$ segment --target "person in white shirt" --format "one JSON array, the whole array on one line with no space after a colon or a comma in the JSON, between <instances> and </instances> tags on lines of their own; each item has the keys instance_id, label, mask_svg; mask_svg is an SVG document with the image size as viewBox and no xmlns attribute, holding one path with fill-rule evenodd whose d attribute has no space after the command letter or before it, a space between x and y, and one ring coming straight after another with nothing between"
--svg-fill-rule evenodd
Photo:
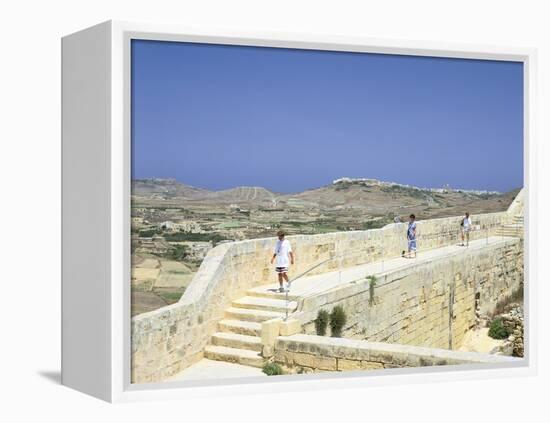
<instances>
[{"instance_id":1,"label":"person in white shirt","mask_svg":"<svg viewBox=\"0 0 550 423\"><path fill-rule=\"evenodd\" d=\"M287 281L287 289L289 289L290 285L288 277L288 272L289 264L294 264L294 257L291 245L289 241L285 239L285 234L282 230L277 232L278 240L276 243L273 255L271 259L271 264L275 263L275 270L278 275L279 287L279 292L284 292L283 281Z\"/></svg>"},{"instance_id":2,"label":"person in white shirt","mask_svg":"<svg viewBox=\"0 0 550 423\"><path fill-rule=\"evenodd\" d=\"M466 238L466 246L469 246L469 233L472 227L472 222L470 216L468 212L466 212L461 222L461 227L462 229L461 234L462 242L461 246L464 246L464 242Z\"/></svg>"}]
</instances>

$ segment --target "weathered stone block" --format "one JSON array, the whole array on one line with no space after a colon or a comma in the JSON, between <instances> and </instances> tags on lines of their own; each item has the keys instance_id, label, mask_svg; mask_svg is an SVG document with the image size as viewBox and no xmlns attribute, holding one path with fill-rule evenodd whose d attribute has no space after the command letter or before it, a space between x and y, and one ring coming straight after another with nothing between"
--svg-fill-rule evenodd
<instances>
[{"instance_id":1,"label":"weathered stone block","mask_svg":"<svg viewBox=\"0 0 550 423\"><path fill-rule=\"evenodd\" d=\"M281 319L272 319L267 321L262 322L261 327L261 339L262 345L266 346L273 347L275 343L277 338L280 334L280 329Z\"/></svg>"},{"instance_id":2,"label":"weathered stone block","mask_svg":"<svg viewBox=\"0 0 550 423\"><path fill-rule=\"evenodd\" d=\"M364 370L368 370L383 369L384 367L383 363L372 362L366 361L356 360L338 359L338 369L336 370L343 371Z\"/></svg>"},{"instance_id":3,"label":"weathered stone block","mask_svg":"<svg viewBox=\"0 0 550 423\"><path fill-rule=\"evenodd\" d=\"M288 336L297 334L301 333L302 327L302 326L299 320L295 319L289 319L285 321L284 320L280 322L280 335L283 336Z\"/></svg>"},{"instance_id":4,"label":"weathered stone block","mask_svg":"<svg viewBox=\"0 0 550 423\"><path fill-rule=\"evenodd\" d=\"M297 365L314 369L322 370L333 371L337 370L336 358L332 357L321 357L303 353L293 353L293 362Z\"/></svg>"}]
</instances>

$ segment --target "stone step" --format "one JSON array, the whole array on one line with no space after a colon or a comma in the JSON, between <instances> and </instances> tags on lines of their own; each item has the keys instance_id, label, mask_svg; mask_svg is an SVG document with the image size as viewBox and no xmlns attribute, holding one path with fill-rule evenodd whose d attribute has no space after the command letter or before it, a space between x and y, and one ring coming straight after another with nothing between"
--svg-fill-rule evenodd
<instances>
[{"instance_id":1,"label":"stone step","mask_svg":"<svg viewBox=\"0 0 550 423\"><path fill-rule=\"evenodd\" d=\"M247 350L222 346L208 345L205 349L204 357L213 360L230 362L255 367L262 367L264 363L264 359L258 352Z\"/></svg>"},{"instance_id":2,"label":"stone step","mask_svg":"<svg viewBox=\"0 0 550 423\"><path fill-rule=\"evenodd\" d=\"M265 298L269 298L285 300L287 298L286 293L282 293L277 291L275 287L271 288L266 288L261 286L254 288L248 290L246 294L249 296ZM297 300L299 297L299 295L292 295L292 288L288 295L288 300Z\"/></svg>"},{"instance_id":3,"label":"stone step","mask_svg":"<svg viewBox=\"0 0 550 423\"><path fill-rule=\"evenodd\" d=\"M521 229L502 228L497 230L497 234L520 234L524 231Z\"/></svg>"},{"instance_id":4,"label":"stone step","mask_svg":"<svg viewBox=\"0 0 550 423\"><path fill-rule=\"evenodd\" d=\"M258 352L262 351L262 339L258 336L242 335L237 333L223 332L219 332L212 335L212 344L223 347L235 348L243 350L257 351Z\"/></svg>"},{"instance_id":5,"label":"stone step","mask_svg":"<svg viewBox=\"0 0 550 423\"><path fill-rule=\"evenodd\" d=\"M218 327L220 332L227 332L245 335L254 336L261 336L261 323L237 320L224 319L218 322Z\"/></svg>"},{"instance_id":6,"label":"stone step","mask_svg":"<svg viewBox=\"0 0 550 423\"><path fill-rule=\"evenodd\" d=\"M286 312L287 309L290 312L294 311L297 307L297 303L294 301L289 301L288 303L283 299L277 299L258 297L247 296L232 302L232 306L237 308L256 309L273 311L280 312Z\"/></svg>"},{"instance_id":7,"label":"stone step","mask_svg":"<svg viewBox=\"0 0 550 423\"><path fill-rule=\"evenodd\" d=\"M521 237L522 234L517 232L497 232L497 236L507 237L516 238Z\"/></svg>"},{"instance_id":8,"label":"stone step","mask_svg":"<svg viewBox=\"0 0 550 423\"><path fill-rule=\"evenodd\" d=\"M505 236L518 237L522 235L523 233L523 225L519 224L505 224L507 225L503 225L496 230L496 234L500 236Z\"/></svg>"},{"instance_id":9,"label":"stone step","mask_svg":"<svg viewBox=\"0 0 550 423\"><path fill-rule=\"evenodd\" d=\"M227 319L236 320L240 320L252 322L259 322L259 323L276 318L285 318L285 313L278 312L266 310L246 309L242 308L231 307L225 311L225 315Z\"/></svg>"}]
</instances>

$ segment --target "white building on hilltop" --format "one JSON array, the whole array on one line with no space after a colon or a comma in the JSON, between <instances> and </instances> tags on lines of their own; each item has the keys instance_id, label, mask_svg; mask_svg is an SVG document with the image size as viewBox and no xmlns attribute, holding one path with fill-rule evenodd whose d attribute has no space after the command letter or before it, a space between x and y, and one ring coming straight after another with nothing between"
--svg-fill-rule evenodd
<instances>
[{"instance_id":1,"label":"white building on hilltop","mask_svg":"<svg viewBox=\"0 0 550 423\"><path fill-rule=\"evenodd\" d=\"M182 220L177 222L169 221L165 221L158 224L158 227L162 229L167 231L174 232L180 231L192 233L202 233L204 232L200 224L194 221L188 220Z\"/></svg>"}]
</instances>

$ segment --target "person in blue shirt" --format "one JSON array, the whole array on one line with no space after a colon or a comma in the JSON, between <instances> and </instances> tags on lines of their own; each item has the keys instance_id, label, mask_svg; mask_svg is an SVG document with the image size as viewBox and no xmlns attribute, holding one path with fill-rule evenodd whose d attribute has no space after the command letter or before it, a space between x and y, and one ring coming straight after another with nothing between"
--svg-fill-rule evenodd
<instances>
[{"instance_id":1,"label":"person in blue shirt","mask_svg":"<svg viewBox=\"0 0 550 423\"><path fill-rule=\"evenodd\" d=\"M415 215L411 214L409 217L409 222L406 235L408 243L408 258L416 257L417 251L417 239L416 226Z\"/></svg>"}]
</instances>

